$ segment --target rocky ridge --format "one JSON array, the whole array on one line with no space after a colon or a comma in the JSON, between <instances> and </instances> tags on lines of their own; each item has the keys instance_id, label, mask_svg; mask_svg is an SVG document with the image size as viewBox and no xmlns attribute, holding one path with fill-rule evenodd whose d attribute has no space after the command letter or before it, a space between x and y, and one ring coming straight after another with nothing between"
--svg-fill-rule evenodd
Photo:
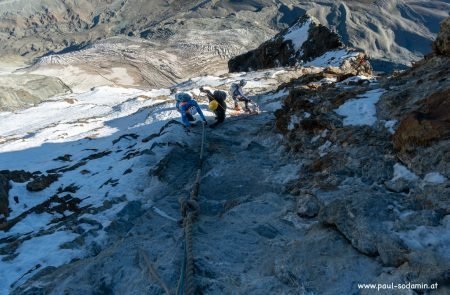
<instances>
[{"instance_id":1,"label":"rocky ridge","mask_svg":"<svg viewBox=\"0 0 450 295\"><path fill-rule=\"evenodd\" d=\"M338 35L322 25L314 18L306 14L298 20L295 24L281 32L271 39L263 43L256 49L230 59L228 63L229 72L238 72L264 69L283 66L294 66L299 64L303 64L321 56L329 51L342 49L344 46Z\"/></svg>"}]
</instances>

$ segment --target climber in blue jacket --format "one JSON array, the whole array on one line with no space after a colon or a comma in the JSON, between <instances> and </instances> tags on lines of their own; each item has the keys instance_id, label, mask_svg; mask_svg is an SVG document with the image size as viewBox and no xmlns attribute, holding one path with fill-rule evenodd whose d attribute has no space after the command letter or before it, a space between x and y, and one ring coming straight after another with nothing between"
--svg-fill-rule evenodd
<instances>
[{"instance_id":1,"label":"climber in blue jacket","mask_svg":"<svg viewBox=\"0 0 450 295\"><path fill-rule=\"evenodd\" d=\"M189 122L195 121L194 117L193 116L198 112L200 116L204 123L205 124L207 125L207 122L201 109L198 104L188 93L182 92L181 93L177 93L175 96L176 102L176 106L177 110L181 113L182 119L183 124L187 127L192 127L192 124Z\"/></svg>"}]
</instances>

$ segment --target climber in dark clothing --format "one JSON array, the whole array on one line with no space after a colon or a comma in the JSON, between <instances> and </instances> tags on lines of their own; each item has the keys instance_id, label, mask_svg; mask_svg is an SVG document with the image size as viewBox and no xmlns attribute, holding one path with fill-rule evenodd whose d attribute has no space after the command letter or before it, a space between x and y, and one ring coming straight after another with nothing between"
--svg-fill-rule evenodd
<instances>
[{"instance_id":1,"label":"climber in dark clothing","mask_svg":"<svg viewBox=\"0 0 450 295\"><path fill-rule=\"evenodd\" d=\"M227 107L226 102L225 102L227 94L223 91L217 90L212 93L210 90L204 89L203 87L199 87L201 92L206 94L210 103L210 108L214 113L216 116L216 122L210 125L210 128L214 128L225 120L225 115Z\"/></svg>"},{"instance_id":2,"label":"climber in dark clothing","mask_svg":"<svg viewBox=\"0 0 450 295\"><path fill-rule=\"evenodd\" d=\"M249 107L249 103L254 103L243 93L243 87L248 83L244 80L240 80L238 84L236 83L232 83L230 89L231 94L233 99L235 103L235 110L238 111L240 110L238 103L238 101L242 101L246 104L244 109L245 111L250 113L251 111Z\"/></svg>"}]
</instances>

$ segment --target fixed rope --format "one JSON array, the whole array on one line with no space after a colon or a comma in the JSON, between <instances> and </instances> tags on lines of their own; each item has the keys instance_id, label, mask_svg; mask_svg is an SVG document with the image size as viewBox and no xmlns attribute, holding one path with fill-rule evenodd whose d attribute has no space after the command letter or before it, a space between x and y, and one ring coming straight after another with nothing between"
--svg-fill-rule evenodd
<instances>
[{"instance_id":1,"label":"fixed rope","mask_svg":"<svg viewBox=\"0 0 450 295\"><path fill-rule=\"evenodd\" d=\"M189 198L183 198L179 200L182 219L182 223L184 230L185 241L184 242L184 258L181 269L180 274L179 282L178 282L176 294L193 295L195 291L194 274L194 261L192 237L192 226L198 216L200 209L198 202L198 195L200 186L201 172L203 163L203 159L205 139L205 124L202 124L202 133L200 154L196 176L195 180L190 193Z\"/></svg>"}]
</instances>

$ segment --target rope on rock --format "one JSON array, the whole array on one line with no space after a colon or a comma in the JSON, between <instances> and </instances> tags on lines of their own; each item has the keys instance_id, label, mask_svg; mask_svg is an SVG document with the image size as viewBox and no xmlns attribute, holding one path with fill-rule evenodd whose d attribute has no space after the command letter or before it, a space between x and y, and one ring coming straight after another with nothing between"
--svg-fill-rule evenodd
<instances>
[{"instance_id":1,"label":"rope on rock","mask_svg":"<svg viewBox=\"0 0 450 295\"><path fill-rule=\"evenodd\" d=\"M153 266L150 259L143 249L139 248L139 259L140 265L142 262L142 268L147 271L149 275L155 279L161 287L165 291L166 295L170 295L171 294L169 289L162 279L158 275L156 270Z\"/></svg>"},{"instance_id":2,"label":"rope on rock","mask_svg":"<svg viewBox=\"0 0 450 295\"><path fill-rule=\"evenodd\" d=\"M189 198L184 198L180 199L180 209L182 218L182 223L184 230L185 241L184 242L184 259L182 265L176 294L193 295L195 291L194 274L194 261L192 237L192 226L199 214L200 208L198 202L197 203L200 185L201 171L203 163L203 159L205 139L205 124L202 124L202 133L200 153L196 178L191 191Z\"/></svg>"}]
</instances>

